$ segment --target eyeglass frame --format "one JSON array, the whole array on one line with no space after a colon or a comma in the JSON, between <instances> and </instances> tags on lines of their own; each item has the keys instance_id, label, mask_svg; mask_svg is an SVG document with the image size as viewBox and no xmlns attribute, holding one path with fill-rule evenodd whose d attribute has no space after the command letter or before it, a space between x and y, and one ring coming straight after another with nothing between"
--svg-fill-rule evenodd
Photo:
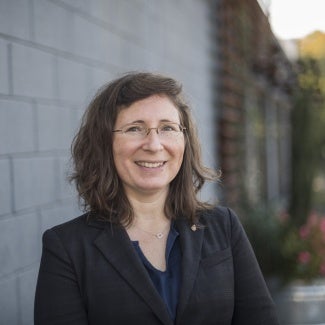
<instances>
[{"instance_id":1,"label":"eyeglass frame","mask_svg":"<svg viewBox=\"0 0 325 325\"><path fill-rule=\"evenodd\" d=\"M152 128L148 128L145 124L139 123L132 123L124 125L121 129L117 129L112 131L113 133L117 133L119 132L123 134L127 134L127 132L125 131L123 131L123 129L129 126L141 126L147 131L143 134L139 133L138 137L140 134L142 138L144 138L150 134L151 130L156 130L156 132L158 135L158 137L161 133L159 132L159 128L164 125L170 125L170 124L178 126L180 130L179 131L175 130L171 131L174 132L178 135L179 133L183 133L184 135L184 131L187 129L180 124L175 122L162 122L157 126L159 127ZM169 133L172 134L174 133Z\"/></svg>"}]
</instances>

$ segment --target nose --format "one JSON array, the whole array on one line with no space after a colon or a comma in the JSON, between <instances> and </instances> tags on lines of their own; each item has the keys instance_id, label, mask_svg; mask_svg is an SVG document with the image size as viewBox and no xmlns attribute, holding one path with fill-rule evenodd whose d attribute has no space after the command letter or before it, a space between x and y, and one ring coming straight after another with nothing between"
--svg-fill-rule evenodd
<instances>
[{"instance_id":1,"label":"nose","mask_svg":"<svg viewBox=\"0 0 325 325\"><path fill-rule=\"evenodd\" d=\"M159 134L158 129L159 128L148 128L148 131L146 135L148 136L151 132L151 130L156 130L156 133Z\"/></svg>"},{"instance_id":2,"label":"nose","mask_svg":"<svg viewBox=\"0 0 325 325\"><path fill-rule=\"evenodd\" d=\"M144 150L155 151L159 151L163 149L163 145L162 145L160 137L158 132L158 128L149 128L148 131L147 135L144 140L143 148ZM152 132L151 131L151 130L156 130Z\"/></svg>"}]
</instances>

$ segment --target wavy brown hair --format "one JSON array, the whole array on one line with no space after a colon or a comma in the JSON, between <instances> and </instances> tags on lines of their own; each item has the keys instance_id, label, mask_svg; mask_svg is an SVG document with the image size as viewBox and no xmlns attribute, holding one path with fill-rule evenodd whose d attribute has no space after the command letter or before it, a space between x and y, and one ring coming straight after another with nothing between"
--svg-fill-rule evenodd
<instances>
[{"instance_id":1,"label":"wavy brown hair","mask_svg":"<svg viewBox=\"0 0 325 325\"><path fill-rule=\"evenodd\" d=\"M207 180L218 180L218 174L202 165L201 152L196 129L192 119L190 109L182 95L182 86L175 79L157 74L147 73L129 73L118 79L114 80L100 89L89 105L83 117L81 125L72 143L72 154L74 170L69 179L74 181L80 198L86 211L90 212L90 216L100 217L112 222L127 225L131 223L134 216L132 207L124 191L122 183L117 173L114 163L112 146L113 142L113 129L118 115L120 111L127 108L135 102L153 95L167 96L179 111L180 122L185 128L185 149L182 164L178 173L171 183L168 196L165 205L165 214L170 218L185 217L192 222L196 222L197 211L212 207L207 203L198 200L197 194Z\"/></svg>"}]
</instances>

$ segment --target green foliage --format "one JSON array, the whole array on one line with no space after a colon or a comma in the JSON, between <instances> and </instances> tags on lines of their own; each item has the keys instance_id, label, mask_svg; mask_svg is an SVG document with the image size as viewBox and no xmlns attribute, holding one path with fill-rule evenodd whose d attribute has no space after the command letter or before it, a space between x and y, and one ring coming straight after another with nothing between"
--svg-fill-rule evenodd
<instances>
[{"instance_id":1,"label":"green foliage","mask_svg":"<svg viewBox=\"0 0 325 325\"><path fill-rule=\"evenodd\" d=\"M315 199L313 185L316 177L325 177L324 171L325 151L325 34L316 33L306 41L299 43L301 58L296 64L297 70L297 83L296 88L293 92L293 106L291 127L292 131L292 172L291 197L289 209L289 213L280 213L276 210L265 207L253 208L246 208L246 216L242 221L251 242L262 270L265 276L275 276L285 283L296 279L308 281L316 278L325 276L325 217L311 212ZM322 202L319 198L317 203L321 209L325 210L325 195Z\"/></svg>"},{"instance_id":2,"label":"green foliage","mask_svg":"<svg viewBox=\"0 0 325 325\"><path fill-rule=\"evenodd\" d=\"M290 206L290 213L295 217L294 222L298 227L303 224L312 206L312 197L313 193L312 186L319 164L319 154L322 141L324 137L324 129L322 120L324 113L324 98L323 91L321 87L321 70L318 62L311 58L305 58L298 61L298 83L297 88L294 94L294 108L292 114L292 194Z\"/></svg>"},{"instance_id":3,"label":"green foliage","mask_svg":"<svg viewBox=\"0 0 325 325\"><path fill-rule=\"evenodd\" d=\"M298 45L300 54L303 57L312 57L318 59L324 58L325 56L325 33L319 32L321 31L316 31L306 37L305 38L298 41Z\"/></svg>"},{"instance_id":4,"label":"green foliage","mask_svg":"<svg viewBox=\"0 0 325 325\"><path fill-rule=\"evenodd\" d=\"M322 276L325 276L325 217L313 212L309 216L306 222L300 228L294 227L290 228L283 240L283 245L282 254L286 263L291 270L291 277L304 280L309 281Z\"/></svg>"},{"instance_id":5,"label":"green foliage","mask_svg":"<svg viewBox=\"0 0 325 325\"><path fill-rule=\"evenodd\" d=\"M283 256L281 255L282 247L282 239L286 231L285 220L285 213L279 218L274 217L276 216L276 212L263 206L261 206L255 209L250 209L245 212L246 217L243 220L243 224L246 232L251 243L262 271L265 276L277 276L281 278L285 277L283 273Z\"/></svg>"},{"instance_id":6,"label":"green foliage","mask_svg":"<svg viewBox=\"0 0 325 325\"><path fill-rule=\"evenodd\" d=\"M293 220L288 213L282 212L281 213L265 208L258 208L247 212L243 224L256 255L264 276L271 277L276 276L283 284L295 280L303 280L307 282L314 279L325 276L325 217L315 213L311 213L304 224L298 227L294 224Z\"/></svg>"}]
</instances>

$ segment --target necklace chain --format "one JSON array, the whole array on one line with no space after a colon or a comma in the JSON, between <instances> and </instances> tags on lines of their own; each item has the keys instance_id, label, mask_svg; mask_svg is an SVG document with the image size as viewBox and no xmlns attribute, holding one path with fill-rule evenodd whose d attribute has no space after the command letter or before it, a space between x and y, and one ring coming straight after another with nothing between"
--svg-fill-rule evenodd
<instances>
[{"instance_id":1,"label":"necklace chain","mask_svg":"<svg viewBox=\"0 0 325 325\"><path fill-rule=\"evenodd\" d=\"M169 223L162 231L155 233L150 232L139 227L140 226L134 226L143 232L155 237L158 239L161 239L166 235L164 234L166 230L169 226Z\"/></svg>"}]
</instances>

